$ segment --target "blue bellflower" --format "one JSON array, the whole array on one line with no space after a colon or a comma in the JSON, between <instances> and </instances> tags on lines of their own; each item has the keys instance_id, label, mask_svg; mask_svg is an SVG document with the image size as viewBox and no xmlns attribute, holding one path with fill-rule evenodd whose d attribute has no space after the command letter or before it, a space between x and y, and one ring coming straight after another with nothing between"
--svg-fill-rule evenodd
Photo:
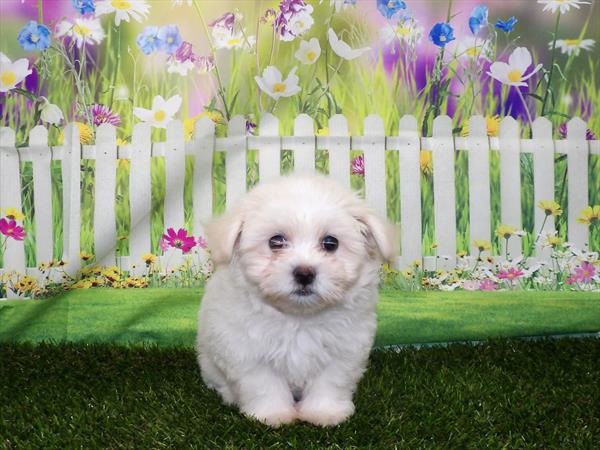
<instances>
[{"instance_id":1,"label":"blue bellflower","mask_svg":"<svg viewBox=\"0 0 600 450\"><path fill-rule=\"evenodd\" d=\"M447 23L443 23L441 22L434 25L431 30L429 34L429 38L431 42L438 46L443 48L446 44L455 39L453 32L453 28Z\"/></svg>"},{"instance_id":2,"label":"blue bellflower","mask_svg":"<svg viewBox=\"0 0 600 450\"><path fill-rule=\"evenodd\" d=\"M488 23L488 7L484 5L480 5L475 7L470 16L469 21L469 28L473 34L477 34L481 28L486 26Z\"/></svg>"},{"instance_id":3,"label":"blue bellflower","mask_svg":"<svg viewBox=\"0 0 600 450\"><path fill-rule=\"evenodd\" d=\"M401 10L406 8L405 2L400 0L377 0L377 7L380 13L385 17L389 19L395 14Z\"/></svg>"},{"instance_id":4,"label":"blue bellflower","mask_svg":"<svg viewBox=\"0 0 600 450\"><path fill-rule=\"evenodd\" d=\"M144 28L142 33L137 35L136 42L141 51L146 55L148 55L159 49L162 45L158 36L159 28L155 26L148 26Z\"/></svg>"},{"instance_id":5,"label":"blue bellflower","mask_svg":"<svg viewBox=\"0 0 600 450\"><path fill-rule=\"evenodd\" d=\"M50 30L44 25L31 20L27 25L22 28L18 34L17 39L22 48L27 51L38 50L45 50L50 46L51 38L50 39L51 34Z\"/></svg>"},{"instance_id":6,"label":"blue bellflower","mask_svg":"<svg viewBox=\"0 0 600 450\"><path fill-rule=\"evenodd\" d=\"M508 19L504 21L500 19L498 19L495 25L495 27L507 33L509 33L513 30L514 26L518 21L514 16L513 16Z\"/></svg>"},{"instance_id":7,"label":"blue bellflower","mask_svg":"<svg viewBox=\"0 0 600 450\"><path fill-rule=\"evenodd\" d=\"M72 5L79 13L83 15L85 14L94 13L95 11L95 7L94 0L71 0Z\"/></svg>"},{"instance_id":8,"label":"blue bellflower","mask_svg":"<svg viewBox=\"0 0 600 450\"><path fill-rule=\"evenodd\" d=\"M167 25L160 28L158 35L161 47L160 48L168 54L173 54L179 47L182 41L177 25Z\"/></svg>"}]
</instances>

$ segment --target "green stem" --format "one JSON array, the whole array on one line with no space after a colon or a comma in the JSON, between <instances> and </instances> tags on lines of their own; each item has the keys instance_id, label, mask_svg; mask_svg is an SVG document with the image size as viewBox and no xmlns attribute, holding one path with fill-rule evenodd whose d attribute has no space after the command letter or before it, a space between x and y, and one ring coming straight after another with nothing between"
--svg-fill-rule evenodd
<instances>
[{"instance_id":1,"label":"green stem","mask_svg":"<svg viewBox=\"0 0 600 450\"><path fill-rule=\"evenodd\" d=\"M561 16L560 12L557 12L557 16L555 26L553 40L551 54L551 59L550 72L549 72L547 84L542 105L541 114L543 116L545 115L546 107L554 69L554 65L556 49L556 44L559 25L560 17Z\"/></svg>"},{"instance_id":2,"label":"green stem","mask_svg":"<svg viewBox=\"0 0 600 450\"><path fill-rule=\"evenodd\" d=\"M38 16L38 22L39 24L43 24L43 4L42 6L43 0L38 0L37 4Z\"/></svg>"},{"instance_id":3,"label":"green stem","mask_svg":"<svg viewBox=\"0 0 600 450\"><path fill-rule=\"evenodd\" d=\"M117 42L116 61L116 65L113 74L111 82L111 97L110 106L111 110L114 110L114 100L116 88L117 77L120 69L121 57L121 27L119 26L117 30Z\"/></svg>"}]
</instances>

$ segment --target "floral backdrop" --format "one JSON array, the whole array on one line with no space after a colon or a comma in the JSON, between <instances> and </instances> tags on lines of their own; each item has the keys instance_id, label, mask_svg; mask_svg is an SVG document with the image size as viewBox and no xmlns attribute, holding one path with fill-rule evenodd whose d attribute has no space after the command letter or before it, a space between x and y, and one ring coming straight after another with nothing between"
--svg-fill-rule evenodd
<instances>
[{"instance_id":1,"label":"floral backdrop","mask_svg":"<svg viewBox=\"0 0 600 450\"><path fill-rule=\"evenodd\" d=\"M593 141L600 132L599 37L600 10L595 2L575 0L501 1L441 0L287 0L279 1L145 0L1 0L0 5L0 123L17 131L17 146L26 146L30 129L40 124L48 127L51 146L62 143L64 124L75 121L83 144L93 144L96 128L105 122L116 126L120 145L130 142L134 124L142 122L152 125L154 141L164 140L166 125L175 118L183 120L186 140L192 137L195 122L203 116L213 120L221 136L233 115L245 114L247 134L256 134L261 114L269 111L280 119L282 133L291 133L294 117L303 112L314 118L319 135L327 135L327 119L338 112L347 116L351 134L362 134L362 120L371 113L382 116L388 134L396 131L401 115L415 115L423 136L430 135L434 117L449 114L456 134L468 134L467 119L476 114L485 116L489 136L497 136L501 118L509 115L520 121L522 137L530 137L532 120L542 115L553 122L556 139L566 136L566 122L577 115L588 124L587 138ZM597 265L600 246L600 183L598 155L590 155L589 204L577 220L591 227L590 248L576 249L566 241L566 164L564 155L556 157L556 197L533 206L531 155L522 155L523 199L523 230L500 223L497 155L491 155L493 241L477 241L478 255L468 255L468 185L464 183L467 158L465 152L456 152L459 267L452 272L424 271L419 261L402 273L385 266L382 282L408 289L598 289ZM41 265L47 284L19 274L4 274L0 284L0 294L8 289L24 294L43 295L66 287L176 285L202 284L211 269L203 236L190 236L192 217L188 210L182 228L164 230L163 216L164 180L158 160L153 168L152 252L141 259L148 269L144 277L133 277L118 267L98 267L94 262L92 219L93 163L82 162L82 272L73 277L61 271L61 216L57 211L53 226L56 259ZM23 210L6 209L0 217L0 253L9 239L24 240L28 261L35 261L31 166L22 166ZM458 255L437 255L433 229L431 152L423 151L421 157L424 246L430 255L448 258ZM526 257L539 241L553 250L552 268L529 264L523 258L497 263L493 257L507 239L522 239ZM125 192L117 203L118 254L128 255L128 198ZM556 219L557 233L541 236L533 226L533 209L541 208ZM157 256L173 247L190 257L183 266L166 270L157 266ZM391 220L399 221L397 174L388 168L388 208ZM216 213L224 209L224 162L215 155ZM352 186L357 189L364 187L362 156L356 153L352 162ZM118 186L127 186L128 161L119 161ZM256 157L249 156L248 185L257 181ZM53 196L60 203L60 181L53 183ZM326 168L326 157L318 153L317 167ZM293 163L284 154L283 171ZM391 164L398 159L391 151L387 158ZM191 204L190 190L186 188L186 205ZM186 181L191 173L193 161L188 163Z\"/></svg>"}]
</instances>

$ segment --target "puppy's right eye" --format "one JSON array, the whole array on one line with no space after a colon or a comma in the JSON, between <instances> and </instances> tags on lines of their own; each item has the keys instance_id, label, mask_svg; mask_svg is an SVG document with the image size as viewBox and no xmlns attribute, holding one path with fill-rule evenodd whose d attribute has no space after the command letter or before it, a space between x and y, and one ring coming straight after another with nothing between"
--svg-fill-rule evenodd
<instances>
[{"instance_id":1,"label":"puppy's right eye","mask_svg":"<svg viewBox=\"0 0 600 450\"><path fill-rule=\"evenodd\" d=\"M269 240L269 245L270 249L274 250L278 250L284 248L286 243L286 238L282 235L274 235L276 236L272 236Z\"/></svg>"}]
</instances>

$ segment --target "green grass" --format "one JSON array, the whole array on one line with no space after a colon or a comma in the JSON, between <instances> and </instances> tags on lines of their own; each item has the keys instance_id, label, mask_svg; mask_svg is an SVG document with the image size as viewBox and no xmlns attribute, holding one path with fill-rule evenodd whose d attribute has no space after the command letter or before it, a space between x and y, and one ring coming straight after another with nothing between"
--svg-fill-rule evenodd
<instances>
[{"instance_id":1,"label":"green grass","mask_svg":"<svg viewBox=\"0 0 600 450\"><path fill-rule=\"evenodd\" d=\"M28 448L60 449L67 448L132 448L264 449L271 448L326 449L465 448L535 448L588 449L597 448L600 432L600 341L596 339L562 340L533 342L498 341L476 346L458 344L445 348L374 352L355 396L356 414L338 427L324 429L305 424L297 424L274 430L240 415L236 409L222 405L217 395L202 384L192 349L132 348L101 344L64 344L58 345L0 344L0 445L7 449Z\"/></svg>"},{"instance_id":2,"label":"green grass","mask_svg":"<svg viewBox=\"0 0 600 450\"><path fill-rule=\"evenodd\" d=\"M570 292L502 292L492 293L458 292L417 292L383 291L378 310L379 324L376 345L486 339L492 337L508 337L600 331L600 299L597 294ZM40 301L8 301L0 303L0 341L47 341L110 342L123 344L152 343L164 346L193 346L196 330L196 319L201 293L200 289L147 289L135 290L98 289L71 291L58 298Z\"/></svg>"}]
</instances>

